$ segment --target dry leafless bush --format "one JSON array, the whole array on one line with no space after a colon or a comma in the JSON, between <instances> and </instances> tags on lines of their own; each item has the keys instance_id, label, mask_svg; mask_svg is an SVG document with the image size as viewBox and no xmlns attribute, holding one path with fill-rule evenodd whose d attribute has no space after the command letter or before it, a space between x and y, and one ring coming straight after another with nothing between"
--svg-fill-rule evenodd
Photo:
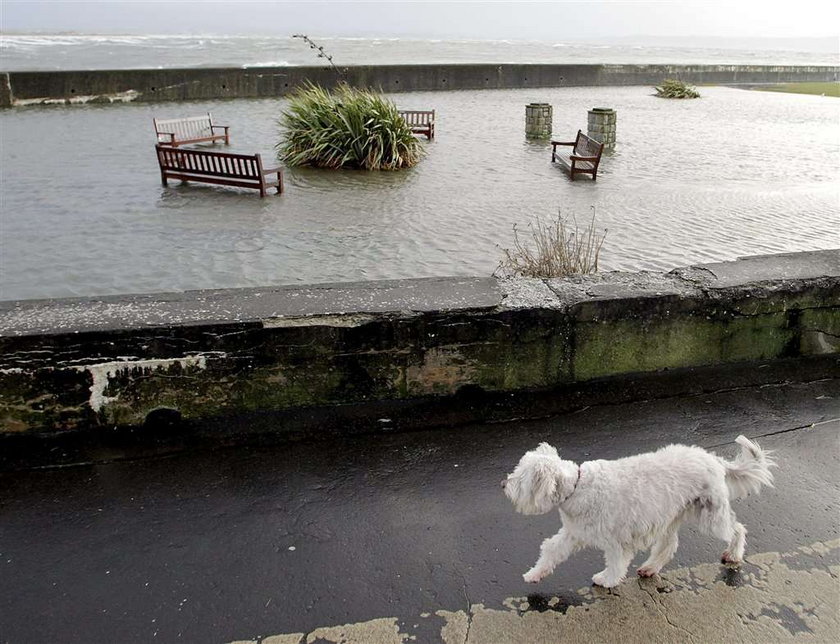
<instances>
[{"instance_id":1,"label":"dry leafless bush","mask_svg":"<svg viewBox=\"0 0 840 644\"><path fill-rule=\"evenodd\" d=\"M593 211L592 221L585 229L579 230L577 222L573 217L570 223L560 213L554 221L546 223L538 219L528 225L531 239L526 243L521 240L518 228L514 224L514 249L502 249L504 256L494 274L501 277L519 276L523 277L550 278L597 272L599 254L608 230L600 234L595 229L595 216Z\"/></svg>"}]
</instances>

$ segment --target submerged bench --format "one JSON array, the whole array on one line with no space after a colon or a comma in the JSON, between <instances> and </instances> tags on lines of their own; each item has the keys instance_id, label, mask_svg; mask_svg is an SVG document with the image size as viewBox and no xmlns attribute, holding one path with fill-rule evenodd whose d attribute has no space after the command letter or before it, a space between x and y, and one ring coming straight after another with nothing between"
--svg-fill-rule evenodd
<instances>
[{"instance_id":1,"label":"submerged bench","mask_svg":"<svg viewBox=\"0 0 840 644\"><path fill-rule=\"evenodd\" d=\"M435 119L435 110L399 110L399 113L409 126L413 134L423 134L430 140L434 139Z\"/></svg>"},{"instance_id":2,"label":"submerged bench","mask_svg":"<svg viewBox=\"0 0 840 644\"><path fill-rule=\"evenodd\" d=\"M180 145L207 142L224 141L225 144L229 144L229 126L213 125L212 117L209 112L206 116L199 116L176 119L153 119L156 134L158 143L170 145L176 147ZM217 133L218 129L223 132Z\"/></svg>"},{"instance_id":3,"label":"submerged bench","mask_svg":"<svg viewBox=\"0 0 840 644\"><path fill-rule=\"evenodd\" d=\"M193 181L224 185L258 189L261 197L265 196L268 188L276 187L278 194L283 192L283 178L281 168L263 169L260 154L247 155L205 150L179 148L168 145L157 144L156 149L163 185L168 185L168 179L178 179L184 182ZM277 175L275 180L266 180L269 175Z\"/></svg>"},{"instance_id":4,"label":"submerged bench","mask_svg":"<svg viewBox=\"0 0 840 644\"><path fill-rule=\"evenodd\" d=\"M558 161L568 168L572 180L576 174L590 174L595 180L603 149L603 144L595 140L578 130L575 142L567 142L551 141L552 147L552 162ZM572 148L569 152L556 150L558 146L568 146Z\"/></svg>"}]
</instances>

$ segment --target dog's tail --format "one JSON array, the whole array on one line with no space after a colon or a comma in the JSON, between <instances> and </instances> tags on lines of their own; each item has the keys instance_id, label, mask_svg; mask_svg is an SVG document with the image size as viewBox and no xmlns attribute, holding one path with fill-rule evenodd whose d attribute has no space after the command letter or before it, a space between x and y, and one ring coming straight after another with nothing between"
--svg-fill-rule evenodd
<instances>
[{"instance_id":1,"label":"dog's tail","mask_svg":"<svg viewBox=\"0 0 840 644\"><path fill-rule=\"evenodd\" d=\"M729 489L730 498L735 499L758 493L762 486L773 487L773 475L770 469L776 465L773 459L769 456L770 452L762 449L758 444L740 434L734 441L741 446L741 453L732 461L723 461L726 471L726 483Z\"/></svg>"}]
</instances>

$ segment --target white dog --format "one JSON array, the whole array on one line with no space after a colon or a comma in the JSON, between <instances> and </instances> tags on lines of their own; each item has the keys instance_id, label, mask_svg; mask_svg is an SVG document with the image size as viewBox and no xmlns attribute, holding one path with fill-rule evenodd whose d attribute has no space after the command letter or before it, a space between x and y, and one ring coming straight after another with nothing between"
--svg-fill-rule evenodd
<instances>
[{"instance_id":1,"label":"white dog","mask_svg":"<svg viewBox=\"0 0 840 644\"><path fill-rule=\"evenodd\" d=\"M501 484L518 512L525 514L543 514L558 506L563 525L558 534L543 541L537 563L523 575L525 582L535 583L552 573L555 567L581 548L594 547L604 551L606 568L592 577L593 583L608 588L615 587L624 580L629 565L637 551L650 548L650 555L638 570L640 577L656 575L677 551L679 526L687 519L696 519L701 530L729 543L721 559L725 563L740 563L744 554L746 530L730 508L730 500L758 492L762 485L772 486L773 477L769 468L775 464L766 452L743 435L734 441L741 446L741 453L731 463L699 447L672 444L657 451L615 460L596 460L578 464L560 458L555 448L544 442L524 455L513 472Z\"/></svg>"}]
</instances>

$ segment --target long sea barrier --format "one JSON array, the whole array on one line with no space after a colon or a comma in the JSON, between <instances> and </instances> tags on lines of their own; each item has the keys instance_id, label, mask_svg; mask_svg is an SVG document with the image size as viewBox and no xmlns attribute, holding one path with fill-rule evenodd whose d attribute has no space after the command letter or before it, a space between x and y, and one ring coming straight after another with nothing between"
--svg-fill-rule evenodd
<instances>
[{"instance_id":1,"label":"long sea barrier","mask_svg":"<svg viewBox=\"0 0 840 644\"><path fill-rule=\"evenodd\" d=\"M276 433L308 424L317 432L339 419L343 430L359 419L385 428L455 424L474 412L499 421L589 404L600 395L612 402L627 397L655 397L672 388L664 384L663 373L686 373L689 387L703 389L693 369L722 368L727 379L740 368L751 383L772 381L776 362L822 360L824 372L836 375L840 348L840 251L828 250L746 258L739 261L690 266L667 273L608 273L565 279L437 278L342 284L201 291L165 294L0 303L0 438L33 434L181 422L219 423L222 434L239 418L252 415L245 432L257 431L263 421ZM514 394L548 392L540 404L517 404ZM634 392L628 377L653 377L646 392ZM252 414L286 413L258 422ZM719 375L711 388L721 388Z\"/></svg>"},{"instance_id":2,"label":"long sea barrier","mask_svg":"<svg viewBox=\"0 0 840 644\"><path fill-rule=\"evenodd\" d=\"M668 78L678 78L688 83L733 85L793 82L840 82L840 66L705 65L509 64L449 64L445 65L396 65L354 66L343 68L341 77L329 67L301 66L234 68L186 68L70 71L30 71L0 72L0 107L34 105L207 100L229 98L259 98L284 96L307 81L331 88L341 79L355 86L379 89L387 92L603 86L654 85Z\"/></svg>"}]
</instances>

